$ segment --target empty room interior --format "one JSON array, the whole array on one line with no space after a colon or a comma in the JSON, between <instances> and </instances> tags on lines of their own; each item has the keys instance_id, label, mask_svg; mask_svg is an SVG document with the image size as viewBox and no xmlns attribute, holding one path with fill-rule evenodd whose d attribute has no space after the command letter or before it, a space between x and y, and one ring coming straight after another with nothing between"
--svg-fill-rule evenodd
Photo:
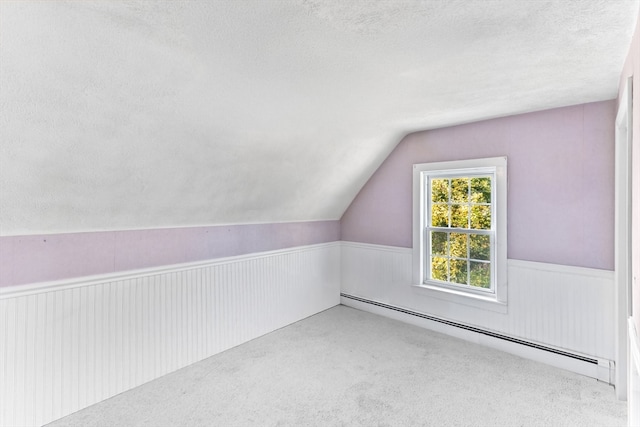
<instances>
[{"instance_id":1,"label":"empty room interior","mask_svg":"<svg viewBox=\"0 0 640 427\"><path fill-rule=\"evenodd\" d=\"M640 80L639 0L359 0L27 1L0 0L0 426L385 425L567 425L640 426Z\"/></svg>"}]
</instances>

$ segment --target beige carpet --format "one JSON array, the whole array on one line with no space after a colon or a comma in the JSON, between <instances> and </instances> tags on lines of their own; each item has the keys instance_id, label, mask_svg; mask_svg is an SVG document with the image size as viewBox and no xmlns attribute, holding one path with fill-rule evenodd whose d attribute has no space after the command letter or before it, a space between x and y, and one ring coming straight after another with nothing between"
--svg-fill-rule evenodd
<instances>
[{"instance_id":1,"label":"beige carpet","mask_svg":"<svg viewBox=\"0 0 640 427\"><path fill-rule=\"evenodd\" d=\"M585 377L385 318L342 306L329 310L178 371L54 422L52 426L385 426L626 426L626 402L616 401L613 387Z\"/></svg>"}]
</instances>

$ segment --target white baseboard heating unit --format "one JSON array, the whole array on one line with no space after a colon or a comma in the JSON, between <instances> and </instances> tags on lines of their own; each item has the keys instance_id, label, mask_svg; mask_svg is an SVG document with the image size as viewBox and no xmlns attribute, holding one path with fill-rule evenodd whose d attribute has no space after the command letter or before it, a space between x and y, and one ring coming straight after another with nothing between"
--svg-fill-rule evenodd
<instances>
[{"instance_id":1,"label":"white baseboard heating unit","mask_svg":"<svg viewBox=\"0 0 640 427\"><path fill-rule=\"evenodd\" d=\"M552 365L594 378L613 385L614 372L614 362L607 360L602 360L568 351L487 330L408 309L344 293L340 293L342 304L392 318L469 341L504 351L512 354Z\"/></svg>"}]
</instances>

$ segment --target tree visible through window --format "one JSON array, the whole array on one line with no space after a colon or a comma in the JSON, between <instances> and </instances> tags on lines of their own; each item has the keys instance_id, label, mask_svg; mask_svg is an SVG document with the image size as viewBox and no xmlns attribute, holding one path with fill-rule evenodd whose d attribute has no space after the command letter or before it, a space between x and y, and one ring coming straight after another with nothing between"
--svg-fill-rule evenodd
<instances>
[{"instance_id":1,"label":"tree visible through window","mask_svg":"<svg viewBox=\"0 0 640 427\"><path fill-rule=\"evenodd\" d=\"M413 165L413 200L414 204L413 241L413 284L439 298L483 307L496 303L507 306L507 230L506 226L507 174L507 157L489 158L418 164Z\"/></svg>"},{"instance_id":2,"label":"tree visible through window","mask_svg":"<svg viewBox=\"0 0 640 427\"><path fill-rule=\"evenodd\" d=\"M430 243L429 260L430 279L462 285L467 285L487 289L491 288L491 270L492 257L491 252L492 228L492 175L474 175L443 177L435 175L428 178L430 219L427 229Z\"/></svg>"}]
</instances>

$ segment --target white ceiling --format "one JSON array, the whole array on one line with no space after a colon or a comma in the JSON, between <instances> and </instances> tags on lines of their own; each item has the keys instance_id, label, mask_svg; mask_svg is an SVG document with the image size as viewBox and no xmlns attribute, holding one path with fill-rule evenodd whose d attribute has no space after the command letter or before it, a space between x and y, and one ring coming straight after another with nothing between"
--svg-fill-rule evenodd
<instances>
[{"instance_id":1,"label":"white ceiling","mask_svg":"<svg viewBox=\"0 0 640 427\"><path fill-rule=\"evenodd\" d=\"M0 235L241 223L339 219L366 180L405 134L413 131L548 108L615 98L621 71L638 13L639 0L424 0L420 1L328 0L106 1L0 1Z\"/></svg>"}]
</instances>

